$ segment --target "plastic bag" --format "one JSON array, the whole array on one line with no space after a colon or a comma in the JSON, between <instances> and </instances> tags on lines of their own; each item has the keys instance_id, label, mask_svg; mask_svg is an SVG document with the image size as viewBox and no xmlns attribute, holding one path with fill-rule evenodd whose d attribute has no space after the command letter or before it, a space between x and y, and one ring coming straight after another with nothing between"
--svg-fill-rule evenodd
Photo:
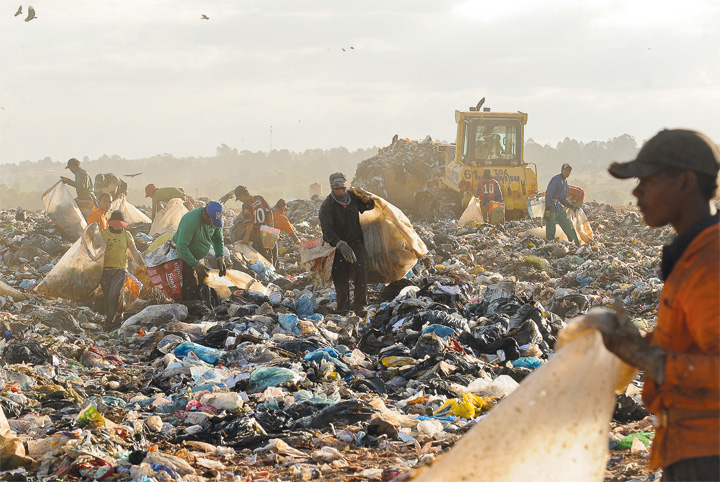
<instances>
[{"instance_id":1,"label":"plastic bag","mask_svg":"<svg viewBox=\"0 0 720 482\"><path fill-rule=\"evenodd\" d=\"M42 195L42 199L49 217L68 238L75 240L79 238L87 226L86 220L73 198L63 182L59 181Z\"/></svg>"},{"instance_id":2,"label":"plastic bag","mask_svg":"<svg viewBox=\"0 0 720 482\"><path fill-rule=\"evenodd\" d=\"M150 218L144 214L134 206L127 201L124 195L122 195L113 201L109 210L111 212L118 210L124 213L125 219L130 225L140 223L146 223L148 224L152 222Z\"/></svg>"},{"instance_id":3,"label":"plastic bag","mask_svg":"<svg viewBox=\"0 0 720 482\"><path fill-rule=\"evenodd\" d=\"M182 284L183 278L182 274L183 262L173 245L172 241L169 240L147 254L144 258L147 268L149 278L152 285L161 289L163 293L171 299L177 301L182 299Z\"/></svg>"},{"instance_id":4,"label":"plastic bag","mask_svg":"<svg viewBox=\"0 0 720 482\"><path fill-rule=\"evenodd\" d=\"M368 280L376 280L383 283L389 283L401 279L428 251L424 243L416 233L409 220L401 210L378 196L371 194L375 202L375 208L360 215L360 223L363 230L364 243L368 254Z\"/></svg>"},{"instance_id":5,"label":"plastic bag","mask_svg":"<svg viewBox=\"0 0 720 482\"><path fill-rule=\"evenodd\" d=\"M482 213L480 199L473 196L470 200L468 205L462 214L459 220L459 224L462 225L469 223L478 222L483 222L484 220Z\"/></svg>"},{"instance_id":6,"label":"plastic bag","mask_svg":"<svg viewBox=\"0 0 720 482\"><path fill-rule=\"evenodd\" d=\"M325 283L329 283L332 278L332 269L336 248L325 242L323 238L321 237L305 242L300 244L300 263L309 270L320 275L322 279Z\"/></svg>"},{"instance_id":7,"label":"plastic bag","mask_svg":"<svg viewBox=\"0 0 720 482\"><path fill-rule=\"evenodd\" d=\"M251 265L259 261L268 266L273 266L270 262L250 245L237 242L232 247L233 251L242 259L248 264Z\"/></svg>"},{"instance_id":8,"label":"plastic bag","mask_svg":"<svg viewBox=\"0 0 720 482\"><path fill-rule=\"evenodd\" d=\"M277 228L271 226L265 225L260 225L260 231L262 243L264 248L268 250L272 249L276 244L280 235L281 230Z\"/></svg>"},{"instance_id":9,"label":"plastic bag","mask_svg":"<svg viewBox=\"0 0 720 482\"><path fill-rule=\"evenodd\" d=\"M179 198L175 198L168 201L166 207L157 214L152 224L149 234L151 236L176 231L182 217L190 211L183 205L183 200Z\"/></svg>"},{"instance_id":10,"label":"plastic bag","mask_svg":"<svg viewBox=\"0 0 720 482\"><path fill-rule=\"evenodd\" d=\"M483 479L497 481L556 481L560 473L565 480L603 481L608 450L607 434L615 403L615 389L630 381L634 373L625 371L622 362L605 348L598 330L590 328L583 317L577 317L560 333L555 356L525 379L515 392L502 401L472 428L448 453L437 460L432 467L419 473L413 480L419 482L442 480L475 480L478 474L483 474Z\"/></svg>"},{"instance_id":11,"label":"plastic bag","mask_svg":"<svg viewBox=\"0 0 720 482\"><path fill-rule=\"evenodd\" d=\"M91 223L84 231L81 236L68 250L48 274L35 289L35 292L46 296L57 297L75 301L84 301L89 299L100 283L102 275L105 250L106 246L96 223Z\"/></svg>"},{"instance_id":12,"label":"plastic bag","mask_svg":"<svg viewBox=\"0 0 720 482\"><path fill-rule=\"evenodd\" d=\"M121 294L118 305L118 312L124 312L138 299L143 288L143 284L133 274L127 274L125 278Z\"/></svg>"},{"instance_id":13,"label":"plastic bag","mask_svg":"<svg viewBox=\"0 0 720 482\"><path fill-rule=\"evenodd\" d=\"M577 214L571 210L568 214L577 234L581 244L592 243L594 239L594 234L587 218L583 210L578 208Z\"/></svg>"},{"instance_id":14,"label":"plastic bag","mask_svg":"<svg viewBox=\"0 0 720 482\"><path fill-rule=\"evenodd\" d=\"M219 277L219 270L209 270L208 276L205 280L205 284L214 289L221 298L227 298L232 294L231 287L235 287L241 289L256 291L263 293L267 292L267 288L248 274L238 270L228 269L224 277Z\"/></svg>"}]
</instances>

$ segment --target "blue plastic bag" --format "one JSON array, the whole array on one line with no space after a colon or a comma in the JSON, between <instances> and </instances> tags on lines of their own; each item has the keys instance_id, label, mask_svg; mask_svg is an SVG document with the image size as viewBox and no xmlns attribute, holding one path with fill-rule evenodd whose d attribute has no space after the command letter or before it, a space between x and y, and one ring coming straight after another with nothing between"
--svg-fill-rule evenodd
<instances>
[{"instance_id":1,"label":"blue plastic bag","mask_svg":"<svg viewBox=\"0 0 720 482\"><path fill-rule=\"evenodd\" d=\"M297 314L302 317L307 316L313 314L317 306L314 295L311 293L305 293L295 302L295 306L294 308Z\"/></svg>"},{"instance_id":2,"label":"blue plastic bag","mask_svg":"<svg viewBox=\"0 0 720 482\"><path fill-rule=\"evenodd\" d=\"M200 345L192 342L183 342L174 349L173 354L179 358L183 358L192 352L200 359L211 364L216 364L221 357L225 354L225 351Z\"/></svg>"},{"instance_id":3,"label":"blue plastic bag","mask_svg":"<svg viewBox=\"0 0 720 482\"><path fill-rule=\"evenodd\" d=\"M442 325L436 324L431 324L422 329L422 334L433 333L440 337L444 339L448 338L456 333L454 329L450 327Z\"/></svg>"}]
</instances>

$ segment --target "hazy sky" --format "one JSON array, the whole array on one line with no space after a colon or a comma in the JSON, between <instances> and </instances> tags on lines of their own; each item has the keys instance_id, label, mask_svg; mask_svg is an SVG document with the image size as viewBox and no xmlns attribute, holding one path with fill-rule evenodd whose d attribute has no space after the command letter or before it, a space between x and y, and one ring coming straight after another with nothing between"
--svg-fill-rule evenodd
<instances>
[{"instance_id":1,"label":"hazy sky","mask_svg":"<svg viewBox=\"0 0 720 482\"><path fill-rule=\"evenodd\" d=\"M692 127L704 131L716 142L720 142L720 8L718 0L597 0L581 2L574 0L362 0L141 0L32 0L38 19L25 23L26 2L21 16L13 17L18 5L5 0L0 15L0 162L110 155L132 158L163 154L211 156L220 144L251 150L290 149L385 146L394 134L412 138L455 139L454 109L465 109L484 96L492 109L529 112L526 136L551 145L568 136L582 141L605 140L628 132L640 142L664 127Z\"/></svg>"}]
</instances>

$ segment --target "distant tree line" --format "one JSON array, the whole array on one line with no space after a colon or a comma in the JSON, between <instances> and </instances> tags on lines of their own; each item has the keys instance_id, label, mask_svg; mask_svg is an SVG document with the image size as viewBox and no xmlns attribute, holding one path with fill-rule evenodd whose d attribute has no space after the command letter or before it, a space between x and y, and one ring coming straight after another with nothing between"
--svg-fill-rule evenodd
<instances>
[{"instance_id":1,"label":"distant tree line","mask_svg":"<svg viewBox=\"0 0 720 482\"><path fill-rule=\"evenodd\" d=\"M97 159L81 158L81 166L94 178L96 174L114 172L122 177L142 173L134 177L124 177L129 186L128 198L131 203L140 206L149 204L144 196L144 187L151 182L160 187L182 187L190 196L216 199L240 184L247 186L251 193L263 195L271 204L281 197L288 200L309 197L309 186L316 182L322 184L323 194L328 192L327 178L330 173L342 170L350 180L354 176L357 164L377 154L377 147L350 151L343 147L328 149L309 149L299 153L287 150L274 150L270 153L241 150L223 144L216 148L215 156L178 158L168 153L140 159L125 159L117 155L104 155ZM588 194L588 200L594 199L623 204L630 196L617 185L599 186L609 179L605 170L611 161L632 159L638 152L638 144L632 136L626 134L606 141L594 141L587 143L567 138L555 146L541 145L530 139L525 144L525 161L537 163L539 188L542 192L551 177L560 172L561 165L566 162L574 166L572 181L584 188ZM0 182L0 209L10 209L20 206L29 210L44 209L40 196L63 175L72 177L64 167L68 159L56 160L47 157L39 161L27 161L16 164L2 164ZM240 207L230 202L230 207Z\"/></svg>"}]
</instances>

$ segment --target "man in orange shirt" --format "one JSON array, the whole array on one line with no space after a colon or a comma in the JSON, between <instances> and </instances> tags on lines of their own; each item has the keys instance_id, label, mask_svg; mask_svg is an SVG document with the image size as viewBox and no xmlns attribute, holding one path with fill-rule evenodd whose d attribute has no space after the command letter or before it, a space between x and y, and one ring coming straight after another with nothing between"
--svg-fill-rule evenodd
<instances>
[{"instance_id":1,"label":"man in orange shirt","mask_svg":"<svg viewBox=\"0 0 720 482\"><path fill-rule=\"evenodd\" d=\"M627 316L611 319L610 327L600 327L606 347L621 359L645 372L643 402L658 420L650 458L650 469L663 468L663 481L695 481L720 480L720 218L713 203L718 187L717 178L720 167L720 155L717 145L698 131L682 129L662 130L644 145L635 161L611 164L609 172L617 178L638 178L639 182L633 192L646 223L651 227L673 226L678 235L671 244L663 248L661 271L665 281L658 308L657 325L652 334L645 339Z\"/></svg>"},{"instance_id":2,"label":"man in orange shirt","mask_svg":"<svg viewBox=\"0 0 720 482\"><path fill-rule=\"evenodd\" d=\"M92 212L88 215L87 220L88 224L95 222L97 222L101 231L108 228L107 213L110 208L113 199L111 194L107 192L103 192L98 199L98 206L94 206Z\"/></svg>"}]
</instances>

